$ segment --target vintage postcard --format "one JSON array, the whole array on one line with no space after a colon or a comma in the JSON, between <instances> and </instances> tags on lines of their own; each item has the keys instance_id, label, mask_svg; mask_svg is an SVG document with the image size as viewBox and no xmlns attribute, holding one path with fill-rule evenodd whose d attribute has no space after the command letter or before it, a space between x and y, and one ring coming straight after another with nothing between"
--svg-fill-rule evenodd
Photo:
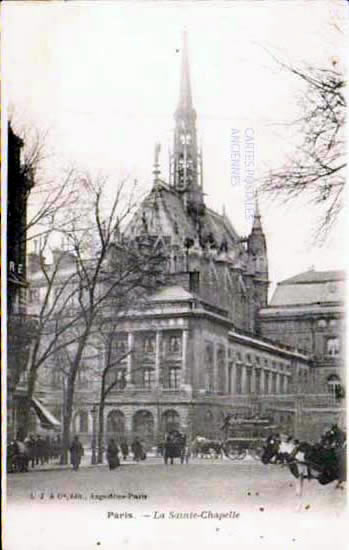
<instances>
[{"instance_id":1,"label":"vintage postcard","mask_svg":"<svg viewBox=\"0 0 349 550\"><path fill-rule=\"evenodd\" d=\"M247 1L38 1L2 2L2 178L4 294L8 301L3 307L4 411L3 466L3 541L5 550L158 549L162 548L311 549L346 548L346 431L345 276L347 251L344 203L346 175L346 56L348 17L345 0Z\"/></svg>"}]
</instances>

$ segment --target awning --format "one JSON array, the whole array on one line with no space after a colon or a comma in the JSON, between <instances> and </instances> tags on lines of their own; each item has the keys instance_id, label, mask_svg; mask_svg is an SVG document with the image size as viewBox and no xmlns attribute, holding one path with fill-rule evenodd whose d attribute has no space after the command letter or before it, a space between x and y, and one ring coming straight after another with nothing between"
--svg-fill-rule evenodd
<instances>
[{"instance_id":1,"label":"awning","mask_svg":"<svg viewBox=\"0 0 349 550\"><path fill-rule=\"evenodd\" d=\"M17 275L13 273L10 273L8 276L8 284L12 284L18 286L24 287L28 287L29 285L28 283L24 278Z\"/></svg>"},{"instance_id":2,"label":"awning","mask_svg":"<svg viewBox=\"0 0 349 550\"><path fill-rule=\"evenodd\" d=\"M41 425L45 429L52 429L61 430L61 424L44 406L39 400L32 398L31 405L38 417Z\"/></svg>"}]
</instances>

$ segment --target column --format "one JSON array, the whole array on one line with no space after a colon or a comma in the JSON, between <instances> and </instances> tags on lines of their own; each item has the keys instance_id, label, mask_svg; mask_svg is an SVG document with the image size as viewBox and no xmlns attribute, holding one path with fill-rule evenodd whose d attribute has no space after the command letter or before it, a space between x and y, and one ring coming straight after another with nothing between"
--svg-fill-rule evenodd
<instances>
[{"instance_id":1,"label":"column","mask_svg":"<svg viewBox=\"0 0 349 550\"><path fill-rule=\"evenodd\" d=\"M251 393L256 393L256 368L253 366L251 370Z\"/></svg>"},{"instance_id":2,"label":"column","mask_svg":"<svg viewBox=\"0 0 349 550\"><path fill-rule=\"evenodd\" d=\"M289 390L288 389L288 385L289 379L287 375L285 375L284 378L284 393L287 394Z\"/></svg>"},{"instance_id":3,"label":"column","mask_svg":"<svg viewBox=\"0 0 349 550\"><path fill-rule=\"evenodd\" d=\"M241 392L242 394L246 394L247 392L247 387L246 389L247 381L247 376L246 367L245 365L241 365Z\"/></svg>"},{"instance_id":4,"label":"column","mask_svg":"<svg viewBox=\"0 0 349 550\"><path fill-rule=\"evenodd\" d=\"M271 394L272 394L273 390L273 371L269 371L269 384L268 393Z\"/></svg>"},{"instance_id":5,"label":"column","mask_svg":"<svg viewBox=\"0 0 349 550\"><path fill-rule=\"evenodd\" d=\"M128 351L130 352L127 357L127 371L126 373L127 385L130 385L132 380L132 366L133 360L134 340L134 336L133 332L129 332L128 335Z\"/></svg>"},{"instance_id":6,"label":"column","mask_svg":"<svg viewBox=\"0 0 349 550\"><path fill-rule=\"evenodd\" d=\"M229 365L231 380L231 394L235 394L236 392L236 365L232 362L230 362Z\"/></svg>"},{"instance_id":7,"label":"column","mask_svg":"<svg viewBox=\"0 0 349 550\"><path fill-rule=\"evenodd\" d=\"M267 394L268 394L269 388L269 371L266 369L264 372L264 393Z\"/></svg>"},{"instance_id":8,"label":"column","mask_svg":"<svg viewBox=\"0 0 349 550\"><path fill-rule=\"evenodd\" d=\"M155 344L155 387L158 387L160 383L160 370L161 350L161 331L157 329L156 333Z\"/></svg>"},{"instance_id":9,"label":"column","mask_svg":"<svg viewBox=\"0 0 349 550\"><path fill-rule=\"evenodd\" d=\"M265 372L263 368L261 368L260 373L260 393L262 396L265 392Z\"/></svg>"},{"instance_id":10,"label":"column","mask_svg":"<svg viewBox=\"0 0 349 550\"><path fill-rule=\"evenodd\" d=\"M188 335L188 331L189 330L185 329L182 332L182 384L186 384L187 380L187 355Z\"/></svg>"},{"instance_id":11,"label":"column","mask_svg":"<svg viewBox=\"0 0 349 550\"><path fill-rule=\"evenodd\" d=\"M280 373L277 373L276 376L276 394L280 394L281 393L280 390L281 385L280 383L280 379L281 377Z\"/></svg>"}]
</instances>

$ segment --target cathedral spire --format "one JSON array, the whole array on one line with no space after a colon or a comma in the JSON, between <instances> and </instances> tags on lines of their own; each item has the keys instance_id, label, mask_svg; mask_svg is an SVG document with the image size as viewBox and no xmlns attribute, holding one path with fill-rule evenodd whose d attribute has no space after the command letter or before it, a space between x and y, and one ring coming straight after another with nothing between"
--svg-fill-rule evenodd
<instances>
[{"instance_id":1,"label":"cathedral spire","mask_svg":"<svg viewBox=\"0 0 349 550\"><path fill-rule=\"evenodd\" d=\"M189 58L188 49L188 44L187 31L183 30L182 47L181 70L180 95L179 100L178 107L177 111L187 111L192 109L192 98L190 76Z\"/></svg>"},{"instance_id":2,"label":"cathedral spire","mask_svg":"<svg viewBox=\"0 0 349 550\"><path fill-rule=\"evenodd\" d=\"M201 164L201 159L197 143L196 120L196 113L193 105L189 65L189 57L187 32L183 31L183 38L180 83L180 92L178 104L175 114L174 146L170 169L171 181L176 191L181 194L188 211L198 223L198 216L202 215L205 209L203 200Z\"/></svg>"},{"instance_id":3,"label":"cathedral spire","mask_svg":"<svg viewBox=\"0 0 349 550\"><path fill-rule=\"evenodd\" d=\"M261 216L259 207L258 194L256 190L255 197L255 210L252 228L252 232L253 231L259 230L262 231Z\"/></svg>"},{"instance_id":4,"label":"cathedral spire","mask_svg":"<svg viewBox=\"0 0 349 550\"><path fill-rule=\"evenodd\" d=\"M159 158L161 147L160 143L155 143L154 158L153 172L154 178L154 185L158 184L160 173L161 173L160 169Z\"/></svg>"}]
</instances>

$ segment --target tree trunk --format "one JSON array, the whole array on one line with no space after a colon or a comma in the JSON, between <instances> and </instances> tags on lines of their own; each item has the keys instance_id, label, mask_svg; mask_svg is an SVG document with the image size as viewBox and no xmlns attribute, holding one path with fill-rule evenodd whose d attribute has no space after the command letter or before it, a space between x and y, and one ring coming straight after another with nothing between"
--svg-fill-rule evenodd
<instances>
[{"instance_id":1,"label":"tree trunk","mask_svg":"<svg viewBox=\"0 0 349 550\"><path fill-rule=\"evenodd\" d=\"M28 376L28 380L27 393L25 401L25 405L22 414L22 419L19 437L19 439L23 440L27 437L29 429L30 416L31 408L31 403L34 393L37 376L37 369L33 366L29 371Z\"/></svg>"},{"instance_id":2,"label":"tree trunk","mask_svg":"<svg viewBox=\"0 0 349 550\"><path fill-rule=\"evenodd\" d=\"M97 463L99 464L103 464L104 446L104 398L101 397L100 403L99 406L98 429L98 450Z\"/></svg>"},{"instance_id":3,"label":"tree trunk","mask_svg":"<svg viewBox=\"0 0 349 550\"><path fill-rule=\"evenodd\" d=\"M63 432L62 449L61 464L68 464L68 452L70 447L71 439L71 422L73 409L74 387L74 382L71 377L67 377L67 384L65 404L65 408L63 416Z\"/></svg>"},{"instance_id":4,"label":"tree trunk","mask_svg":"<svg viewBox=\"0 0 349 550\"><path fill-rule=\"evenodd\" d=\"M62 447L61 464L68 464L68 453L71 442L71 425L74 401L75 383L78 370L80 366L83 351L90 331L86 329L83 336L80 341L77 351L70 367L70 373L67 377L67 385L65 395L65 408L63 418L63 436Z\"/></svg>"}]
</instances>

